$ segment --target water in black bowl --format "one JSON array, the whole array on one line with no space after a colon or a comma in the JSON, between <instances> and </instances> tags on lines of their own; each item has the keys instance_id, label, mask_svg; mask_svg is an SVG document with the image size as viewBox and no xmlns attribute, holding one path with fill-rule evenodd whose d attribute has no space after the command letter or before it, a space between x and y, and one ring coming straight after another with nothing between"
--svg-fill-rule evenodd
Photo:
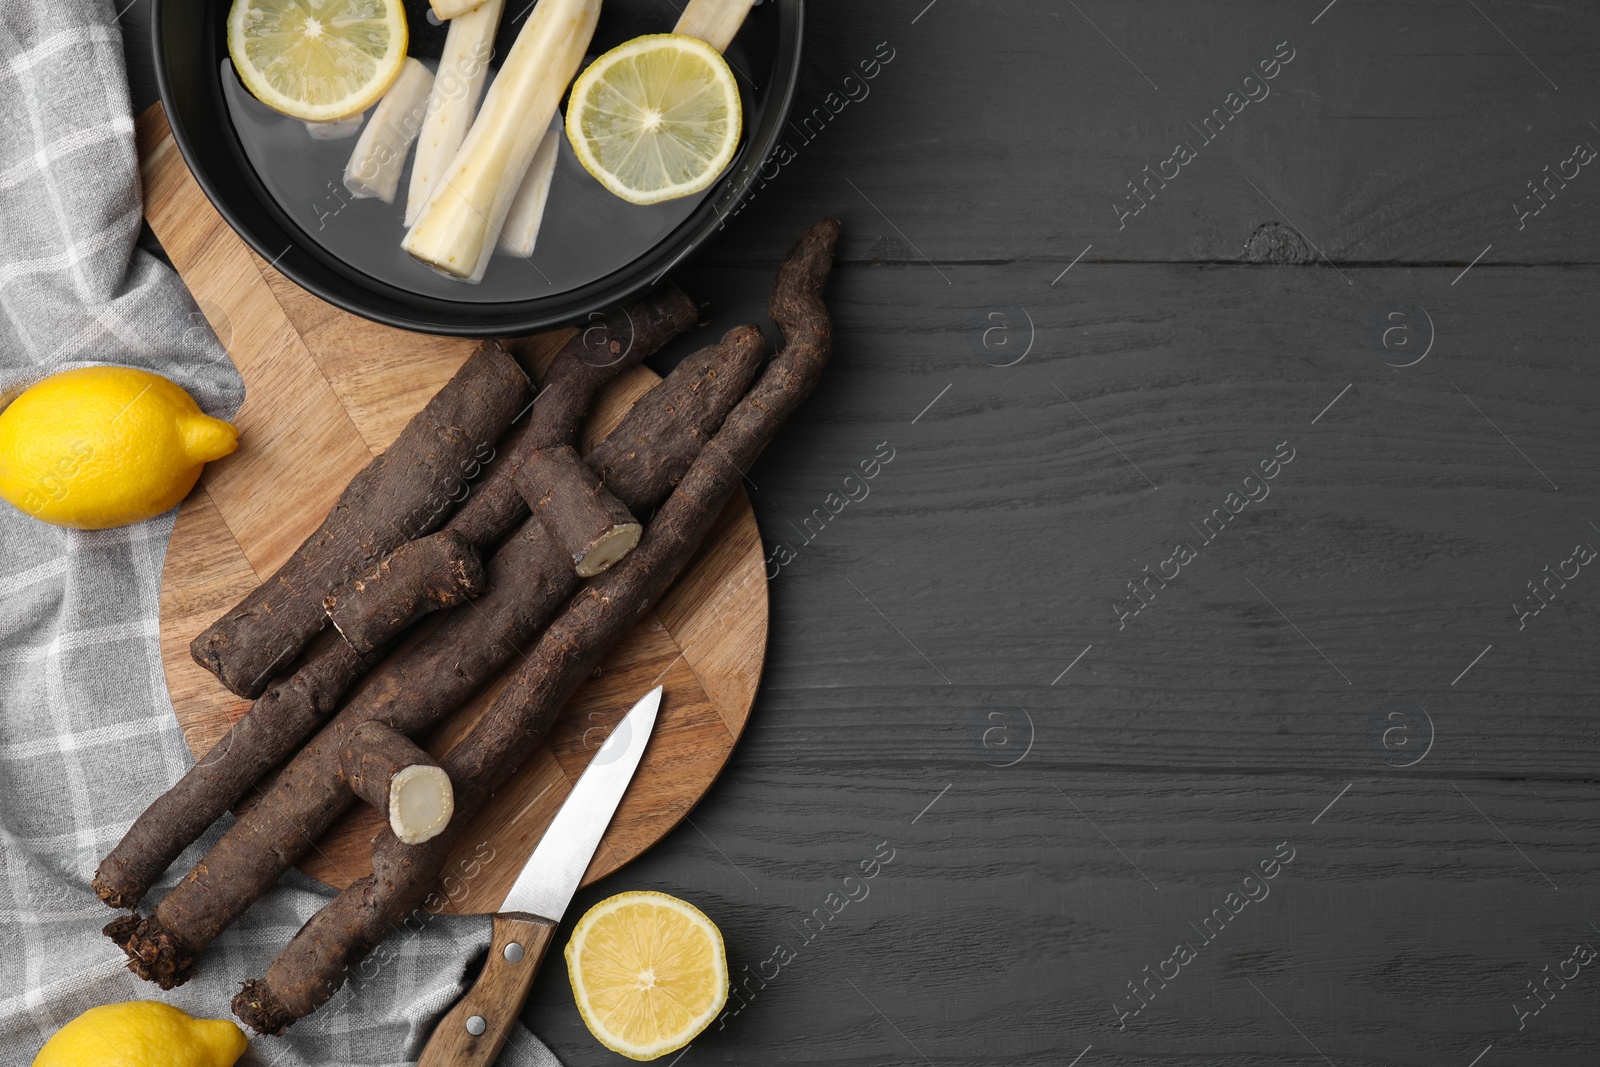
<instances>
[{"instance_id":1,"label":"water in black bowl","mask_svg":"<svg viewBox=\"0 0 1600 1067\"><path fill-rule=\"evenodd\" d=\"M543 223L533 255L526 259L497 251L478 285L449 278L421 264L402 250L403 220L411 166L409 158L393 205L374 198L355 199L341 180L356 139L316 140L301 121L282 115L255 99L239 81L230 61L222 59L220 74L223 99L246 159L267 192L308 241L358 273L415 294L451 300L489 303L529 300L570 291L619 271L659 244L697 208L710 191L657 205L632 205L612 194L582 168L563 135ZM677 16L673 5L656 2L623 3L614 0L606 5L585 66L599 54L638 35L671 31ZM442 51L446 33L424 2L408 1L409 53L433 69ZM526 0L509 0L493 54L504 56L532 8ZM739 81L748 133L758 102L738 40L726 55ZM497 58L490 63L491 80L498 68Z\"/></svg>"}]
</instances>

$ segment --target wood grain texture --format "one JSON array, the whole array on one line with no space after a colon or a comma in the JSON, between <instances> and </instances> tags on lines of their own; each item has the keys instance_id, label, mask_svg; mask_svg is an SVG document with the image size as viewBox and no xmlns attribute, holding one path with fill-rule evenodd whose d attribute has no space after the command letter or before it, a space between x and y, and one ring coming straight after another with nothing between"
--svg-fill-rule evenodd
<instances>
[{"instance_id":1,"label":"wood grain texture","mask_svg":"<svg viewBox=\"0 0 1600 1067\"><path fill-rule=\"evenodd\" d=\"M1581 141L1600 149L1585 102L1600 88L1600 65L1590 44L1600 30L1600 10L1582 4L1339 1L1312 25L1328 2L1140 0L1136 3L936 3L874 3L808 3L807 58L788 143L792 154L736 223L747 240L721 245L714 255L744 261L787 240L799 205L879 207L896 226L850 231L843 253L855 261L952 264L1033 261L1051 278L1092 242L1087 261L1241 261L1250 236L1263 224L1290 226L1338 263L1466 263L1492 243L1483 263L1596 262L1600 182L1588 167L1522 228L1511 206ZM1208 144L1195 128L1273 54L1286 41L1296 57ZM1192 144L1198 155L1123 227L1114 207L1181 143ZM879 56L895 57L867 82L859 65Z\"/></svg>"},{"instance_id":2,"label":"wood grain texture","mask_svg":"<svg viewBox=\"0 0 1600 1067\"><path fill-rule=\"evenodd\" d=\"M470 354L471 342L414 335L356 319L299 290L247 250L206 201L173 146L158 107L140 120L148 219L244 376L247 390L239 453L209 467L203 487L181 509L162 577L162 647L169 688L184 737L197 756L207 750L250 705L222 689L188 654L186 642L260 580L319 522L349 476L388 443ZM583 769L636 697L660 681L667 690L651 746L585 879L592 882L633 859L683 818L718 774L745 726L763 661L767 610L760 541L746 497L731 502L707 551L578 695L538 756L472 820L449 863L448 908L461 913L493 912ZM302 869L340 889L370 872L370 840L386 824L381 813L362 805L324 836ZM658 378L637 367L602 393L582 436L603 436ZM498 684L440 729L430 748L441 756L485 710ZM518 345L519 356L537 372L568 334L560 333Z\"/></svg>"},{"instance_id":3,"label":"wood grain texture","mask_svg":"<svg viewBox=\"0 0 1600 1067\"><path fill-rule=\"evenodd\" d=\"M1303 775L1061 772L1026 761L1011 769L887 759L872 769L789 771L794 745L768 718L752 732L710 805L618 881L686 896L719 921L741 997L690 1053L711 1063L1066 1065L1093 1045L1080 1064L1325 1065L1306 1037L1340 1067L1464 1067L1492 1041L1488 1064L1590 1064L1600 985L1588 969L1520 1032L1512 1005L1546 964L1556 966L1580 940L1600 947L1584 888L1594 883L1593 821L1600 813L1592 789L1511 782L1448 782ZM556 967L536 983L529 1018L569 1065L612 1063L588 1038ZM1179 941L1194 945L1198 957L1120 1029L1112 1005L1137 1005L1126 987L1169 958ZM1284 842L1295 858L1207 942L1202 924ZM869 881L860 867L884 844L892 859ZM822 823L791 818L794 806L827 815ZM605 893L587 890L574 905L589 905Z\"/></svg>"},{"instance_id":4,"label":"wood grain texture","mask_svg":"<svg viewBox=\"0 0 1600 1067\"><path fill-rule=\"evenodd\" d=\"M1521 631L1510 604L1600 522L1600 390L1593 344L1600 186L1588 168L1520 231L1512 203L1597 122L1596 6L1519 0L1014 2L812 0L798 113L812 112L887 41L896 58L816 135L793 131L794 156L678 283L714 299L712 333L762 314L776 261L800 227L825 214L844 218L836 356L818 391L749 476L768 555L785 539L797 553L773 581L770 659L753 725L705 804L624 873L579 895L574 914L616 890L655 889L689 898L720 925L746 1006L701 1036L680 1063L1075 1067L1590 1067L1600 1032L1600 976L1587 969L1520 1030L1513 1006L1597 924L1600 597L1586 571ZM1272 491L1122 631L1109 603L1282 440L1300 449ZM1284 39L1297 58L1143 214L1119 231L1111 202ZM1284 840L1297 859L1124 1030L1111 1008ZM583 1029L559 965L542 973L523 1017L569 1067L616 1063ZM812 537L805 523L883 441L897 457ZM1249 265L1244 246L1259 227L1276 224L1315 262L1294 268ZM897 852L861 900L836 908L882 841ZM798 953L772 976L778 943Z\"/></svg>"},{"instance_id":5,"label":"wood grain texture","mask_svg":"<svg viewBox=\"0 0 1600 1067\"><path fill-rule=\"evenodd\" d=\"M817 729L797 759L808 767L873 766L917 723L907 758L942 760L978 755L990 709L1025 732L1027 710L1041 730L1034 756L1081 768L1315 770L1379 754L1390 710L1415 705L1434 715L1438 744L1415 774L1590 778L1600 762L1600 732L1592 714L1592 597L1587 570L1521 630L1512 602L1535 603L1526 586L1585 539L1600 548L1591 502L1600 496L1600 370L1590 355L1588 303L1600 271L1575 267L1532 279L1518 271L1475 271L1452 289L1452 269L1350 271L1351 287L1330 270L1117 266L1077 273L1053 291L1022 267L954 269L955 293L926 267L845 270L832 294L846 342L806 412L752 473L772 556L782 541L796 554L774 580L775 626L785 649L767 675L778 724L801 715ZM1209 546L1196 529L1285 440L1297 455ZM1199 557L1123 626L1112 604L1134 602L1126 584L1170 557L1176 543L1195 545ZM1390 309L1404 309L1426 342L1422 306L1438 330L1433 354L1407 369L1380 343ZM860 500L819 526L813 514L883 442L896 452ZM735 269L699 268L688 283L745 297L721 312L735 322L759 291ZM1538 341L1507 343L1503 323L1524 321L1538 307ZM1009 356L994 333L994 313L1010 322ZM1044 746L1049 723L1071 731L1058 748ZM1455 685L1450 684L1488 644L1496 647Z\"/></svg>"},{"instance_id":6,"label":"wood grain texture","mask_svg":"<svg viewBox=\"0 0 1600 1067\"><path fill-rule=\"evenodd\" d=\"M297 483L317 499L332 499L370 460L373 453L341 405L304 342L262 278L264 265L209 205L182 160L158 110L146 113L138 127L146 217L171 257L192 280L191 291L240 371L254 388L233 420L246 447L208 466L201 484L251 566L264 575L274 571L323 520L305 509L284 509L262 486Z\"/></svg>"},{"instance_id":7,"label":"wood grain texture","mask_svg":"<svg viewBox=\"0 0 1600 1067\"><path fill-rule=\"evenodd\" d=\"M508 1040L542 962L557 933L557 925L545 919L498 915L493 918L493 932L484 969L462 999L441 1018L418 1060L418 1067L491 1067ZM481 1032L475 1036L467 1024L473 1019L481 1020Z\"/></svg>"}]
</instances>

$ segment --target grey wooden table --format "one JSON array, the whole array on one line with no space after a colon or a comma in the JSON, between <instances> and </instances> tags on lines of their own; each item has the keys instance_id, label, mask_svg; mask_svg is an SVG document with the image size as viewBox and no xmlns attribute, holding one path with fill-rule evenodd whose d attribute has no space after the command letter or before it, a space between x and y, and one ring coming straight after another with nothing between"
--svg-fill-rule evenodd
<instances>
[{"instance_id":1,"label":"grey wooden table","mask_svg":"<svg viewBox=\"0 0 1600 1067\"><path fill-rule=\"evenodd\" d=\"M1493 0L814 1L791 156L711 254L680 277L727 325L760 314L774 261L801 225L825 213L846 220L843 260L832 289L839 348L825 383L751 476L772 563L772 641L753 725L725 775L688 824L578 904L630 887L689 897L721 924L740 991L728 1014L674 1063L1074 1065L1590 1065L1600 1062L1600 908L1596 904L1600 566L1600 366L1594 353L1600 7ZM525 1018L572 1066L620 1062L586 1035L558 965L542 976ZM143 0L124 15L136 104L154 99Z\"/></svg>"}]
</instances>

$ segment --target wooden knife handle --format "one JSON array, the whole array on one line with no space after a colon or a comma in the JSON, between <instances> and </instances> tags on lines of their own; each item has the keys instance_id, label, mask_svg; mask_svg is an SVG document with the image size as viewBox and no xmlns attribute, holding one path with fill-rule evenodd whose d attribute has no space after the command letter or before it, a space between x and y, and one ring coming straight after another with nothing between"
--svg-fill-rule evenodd
<instances>
[{"instance_id":1,"label":"wooden knife handle","mask_svg":"<svg viewBox=\"0 0 1600 1067\"><path fill-rule=\"evenodd\" d=\"M540 918L496 915L493 920L493 936L487 961L479 978L458 1004L439 1023L418 1061L418 1067L490 1067L504 1046L512 1026L516 1023L544 956L557 931L557 925Z\"/></svg>"}]
</instances>

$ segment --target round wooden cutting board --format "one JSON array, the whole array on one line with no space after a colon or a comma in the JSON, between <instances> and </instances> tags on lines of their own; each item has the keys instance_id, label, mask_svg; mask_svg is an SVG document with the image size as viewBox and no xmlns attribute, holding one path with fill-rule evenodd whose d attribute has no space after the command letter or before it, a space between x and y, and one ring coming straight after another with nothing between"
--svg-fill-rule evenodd
<instances>
[{"instance_id":1,"label":"round wooden cutting board","mask_svg":"<svg viewBox=\"0 0 1600 1067\"><path fill-rule=\"evenodd\" d=\"M349 479L389 442L468 356L473 342L406 333L374 324L326 304L285 280L241 241L218 215L188 172L158 104L139 118L139 138L147 220L246 381L247 400L234 421L242 433L239 452L208 467L200 485L180 510L164 567L160 607L161 650L172 702L188 746L199 757L250 707L190 659L189 641L279 566L320 522ZM701 555L657 607L618 644L601 670L580 690L541 748L472 821L447 867L441 890L457 913L493 912L612 725L652 686L664 684L665 696L649 749L584 879L590 883L635 858L677 824L713 783L743 731L753 701L765 650L768 617L762 544L748 500L742 490L724 512ZM320 840L302 870L339 889L370 872L371 841L384 824L375 811L360 804ZM658 378L638 367L603 393L583 432L587 441L604 434ZM428 739L429 749L440 754L471 727L504 683L503 678ZM533 338L518 348L519 359L537 373L571 331Z\"/></svg>"}]
</instances>

